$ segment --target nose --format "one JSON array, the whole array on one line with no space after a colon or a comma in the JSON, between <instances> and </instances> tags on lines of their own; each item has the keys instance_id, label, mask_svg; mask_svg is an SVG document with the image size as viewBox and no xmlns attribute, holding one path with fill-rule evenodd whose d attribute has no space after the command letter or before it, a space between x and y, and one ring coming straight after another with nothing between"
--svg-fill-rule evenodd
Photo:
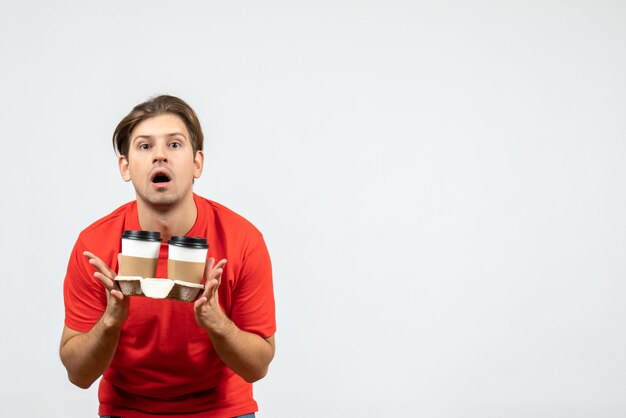
<instances>
[{"instance_id":1,"label":"nose","mask_svg":"<svg viewBox=\"0 0 626 418\"><path fill-rule=\"evenodd\" d=\"M153 163L167 162L167 146L163 144L159 143L154 145L153 150Z\"/></svg>"}]
</instances>

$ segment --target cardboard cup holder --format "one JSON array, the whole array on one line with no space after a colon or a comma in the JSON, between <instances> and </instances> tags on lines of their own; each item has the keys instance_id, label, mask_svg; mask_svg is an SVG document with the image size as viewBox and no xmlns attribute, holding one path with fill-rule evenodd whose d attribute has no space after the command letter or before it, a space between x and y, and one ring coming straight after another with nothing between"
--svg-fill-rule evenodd
<instances>
[{"instance_id":1,"label":"cardboard cup holder","mask_svg":"<svg viewBox=\"0 0 626 418\"><path fill-rule=\"evenodd\" d=\"M200 295L204 287L202 284L161 278L144 278L137 276L119 276L115 278L116 284L125 296L141 296L156 299L166 299L177 300L185 302L194 302Z\"/></svg>"},{"instance_id":2,"label":"cardboard cup holder","mask_svg":"<svg viewBox=\"0 0 626 418\"><path fill-rule=\"evenodd\" d=\"M192 302L198 299L204 288L202 284L187 282L178 280L174 280L174 285L171 290L167 297L169 299L182 300L180 301Z\"/></svg>"},{"instance_id":3,"label":"cardboard cup holder","mask_svg":"<svg viewBox=\"0 0 626 418\"><path fill-rule=\"evenodd\" d=\"M205 267L207 253L209 247L206 238L186 236L172 236L168 243L168 278L153 278L156 273L160 249L162 244L160 232L136 230L125 230L121 236L122 246L121 262L119 276L115 278L115 282L120 291L126 296L143 296L156 299L168 299L192 302L198 298L204 288L201 282Z\"/></svg>"},{"instance_id":4,"label":"cardboard cup holder","mask_svg":"<svg viewBox=\"0 0 626 418\"><path fill-rule=\"evenodd\" d=\"M141 283L142 277L136 276L117 276L115 279L117 286L122 292L125 296L142 296L143 294L141 287Z\"/></svg>"}]
</instances>

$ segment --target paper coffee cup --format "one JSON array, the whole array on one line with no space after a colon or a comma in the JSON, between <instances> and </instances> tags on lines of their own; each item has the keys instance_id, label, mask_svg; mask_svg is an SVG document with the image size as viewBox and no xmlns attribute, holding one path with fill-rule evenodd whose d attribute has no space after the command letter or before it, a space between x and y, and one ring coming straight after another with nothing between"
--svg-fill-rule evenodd
<instances>
[{"instance_id":1,"label":"paper coffee cup","mask_svg":"<svg viewBox=\"0 0 626 418\"><path fill-rule=\"evenodd\" d=\"M161 244L160 232L128 230L122 234L122 253L118 276L136 276L144 278L155 277L159 252Z\"/></svg>"},{"instance_id":2,"label":"paper coffee cup","mask_svg":"<svg viewBox=\"0 0 626 418\"><path fill-rule=\"evenodd\" d=\"M168 279L175 280L201 284L204 272L207 254L209 246L205 238L180 236L173 236L168 242L169 246L168 265Z\"/></svg>"}]
</instances>

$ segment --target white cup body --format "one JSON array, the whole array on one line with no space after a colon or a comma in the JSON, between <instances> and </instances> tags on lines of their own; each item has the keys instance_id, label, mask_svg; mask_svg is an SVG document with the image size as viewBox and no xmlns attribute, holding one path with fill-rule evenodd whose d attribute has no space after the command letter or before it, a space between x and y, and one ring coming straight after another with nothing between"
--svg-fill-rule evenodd
<instances>
[{"instance_id":1,"label":"white cup body","mask_svg":"<svg viewBox=\"0 0 626 418\"><path fill-rule=\"evenodd\" d=\"M169 249L168 258L172 260L200 263L206 263L206 257L208 252L208 248L190 248L169 244Z\"/></svg>"},{"instance_id":2,"label":"white cup body","mask_svg":"<svg viewBox=\"0 0 626 418\"><path fill-rule=\"evenodd\" d=\"M122 254L127 256L147 258L158 258L161 244L161 241L152 241L132 239L122 238Z\"/></svg>"}]
</instances>

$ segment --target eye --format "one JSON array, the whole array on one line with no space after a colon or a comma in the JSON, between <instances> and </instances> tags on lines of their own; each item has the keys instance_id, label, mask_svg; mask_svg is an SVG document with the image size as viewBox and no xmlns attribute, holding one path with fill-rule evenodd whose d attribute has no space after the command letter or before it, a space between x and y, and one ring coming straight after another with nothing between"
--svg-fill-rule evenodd
<instances>
[{"instance_id":1,"label":"eye","mask_svg":"<svg viewBox=\"0 0 626 418\"><path fill-rule=\"evenodd\" d=\"M181 147L182 145L178 142L172 142L171 144L170 142L170 147L174 149L177 149Z\"/></svg>"},{"instance_id":2,"label":"eye","mask_svg":"<svg viewBox=\"0 0 626 418\"><path fill-rule=\"evenodd\" d=\"M139 143L138 149L143 150L149 150L150 148L150 144L146 143L141 143L140 145Z\"/></svg>"}]
</instances>

